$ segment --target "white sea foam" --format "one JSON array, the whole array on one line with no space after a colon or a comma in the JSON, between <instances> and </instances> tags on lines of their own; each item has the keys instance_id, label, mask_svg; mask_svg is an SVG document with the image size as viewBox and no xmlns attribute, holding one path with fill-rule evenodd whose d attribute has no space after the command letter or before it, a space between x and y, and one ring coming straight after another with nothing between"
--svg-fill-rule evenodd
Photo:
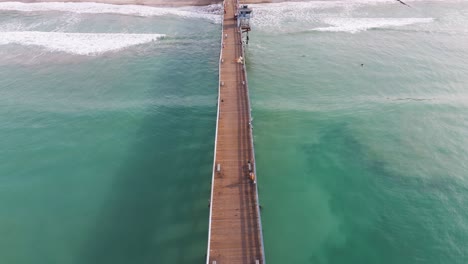
<instances>
[{"instance_id":1,"label":"white sea foam","mask_svg":"<svg viewBox=\"0 0 468 264\"><path fill-rule=\"evenodd\" d=\"M285 2L265 4L256 4L250 5L255 9L255 13L266 14L273 14L277 16L294 16L297 12L298 14L312 10L323 10L335 8L339 8L344 9L349 8L353 8L361 6L374 5L390 3L395 3L395 0L344 0L340 1L318 1L296 2Z\"/></svg>"},{"instance_id":2,"label":"white sea foam","mask_svg":"<svg viewBox=\"0 0 468 264\"><path fill-rule=\"evenodd\" d=\"M326 27L320 27L312 29L314 31L344 32L354 33L370 29L381 28L395 27L404 26L421 23L429 23L433 21L433 18L327 18L322 21L332 26Z\"/></svg>"},{"instance_id":3,"label":"white sea foam","mask_svg":"<svg viewBox=\"0 0 468 264\"><path fill-rule=\"evenodd\" d=\"M204 7L165 8L137 5L117 5L88 2L78 3L51 2L43 3L31 3L9 2L0 2L0 10L28 12L51 11L71 12L85 14L99 14L103 13L127 15L142 16L157 16L172 15L187 18L198 18L207 19L217 23L221 21L220 10L221 9L220 5L215 5Z\"/></svg>"},{"instance_id":4,"label":"white sea foam","mask_svg":"<svg viewBox=\"0 0 468 264\"><path fill-rule=\"evenodd\" d=\"M398 8L401 8L399 3L394 0L338 0L336 1L288 2L269 4L261 4L253 5L255 12L252 22L255 29L261 30L281 32L293 32L304 31L304 27L312 28L315 31L342 31L355 33L361 31L374 28L394 27L422 23L432 22L433 18L400 18L396 17L382 18L365 18L374 12L372 8L382 5L394 5ZM405 2L413 3L425 0L405 0ZM456 0L447 0L450 1L458 1Z\"/></svg>"},{"instance_id":5,"label":"white sea foam","mask_svg":"<svg viewBox=\"0 0 468 264\"><path fill-rule=\"evenodd\" d=\"M12 44L41 46L49 50L81 55L94 55L112 51L120 50L132 46L152 42L165 37L161 34L134 34L112 33L74 33L52 32L24 31L19 31L17 32L0 32L0 45Z\"/></svg>"},{"instance_id":6,"label":"white sea foam","mask_svg":"<svg viewBox=\"0 0 468 264\"><path fill-rule=\"evenodd\" d=\"M313 0L314 1L300 1L296 2L292 1L262 4L251 4L250 6L255 8L255 10L262 9L302 9L306 8L308 9L312 8L317 9L324 9L336 7L351 6L376 5L387 4L392 4L399 5L402 3L398 3L397 0L335 0L337 1L332 0L328 1L328 0L317 1ZM465 0L403 0L403 2L408 3L429 1L432 2L449 2L454 3L467 1Z\"/></svg>"},{"instance_id":7,"label":"white sea foam","mask_svg":"<svg viewBox=\"0 0 468 264\"><path fill-rule=\"evenodd\" d=\"M288 2L268 4L260 4L252 5L255 11L254 17L252 20L254 26L260 29L273 30L281 30L283 27L292 23L300 23L301 28L305 23L309 24L316 23L321 23L321 18L331 13L349 17L352 11L362 6L374 5L388 3L394 3L394 0L357 0L349 1L345 0L343 1L321 1L299 2Z\"/></svg>"}]
</instances>

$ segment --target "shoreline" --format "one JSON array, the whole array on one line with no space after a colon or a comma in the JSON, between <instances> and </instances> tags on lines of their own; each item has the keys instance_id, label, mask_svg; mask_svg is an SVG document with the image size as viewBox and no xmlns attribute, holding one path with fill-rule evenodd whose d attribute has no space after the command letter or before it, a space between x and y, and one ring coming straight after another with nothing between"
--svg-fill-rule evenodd
<instances>
[{"instance_id":1,"label":"shoreline","mask_svg":"<svg viewBox=\"0 0 468 264\"><path fill-rule=\"evenodd\" d=\"M9 2L32 3L41 3L56 2L79 3L99 3L104 4L127 5L137 5L159 7L172 7L195 6L205 6L224 2L221 0L88 0L90 1L82 0L18 0L16 1L0 0L0 2ZM246 4L258 4L263 3L282 2L284 1L264 0L246 0L248 1L241 1Z\"/></svg>"}]
</instances>

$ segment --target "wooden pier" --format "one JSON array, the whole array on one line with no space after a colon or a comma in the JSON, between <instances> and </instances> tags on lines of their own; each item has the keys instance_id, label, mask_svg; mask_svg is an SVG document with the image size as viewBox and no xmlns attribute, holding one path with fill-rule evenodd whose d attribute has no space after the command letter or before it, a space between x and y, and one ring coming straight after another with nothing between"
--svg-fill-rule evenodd
<instances>
[{"instance_id":1,"label":"wooden pier","mask_svg":"<svg viewBox=\"0 0 468 264\"><path fill-rule=\"evenodd\" d=\"M218 111L210 208L210 217L207 256L207 264L234 264L239 263L264 264L263 236L262 232L256 180L255 159L253 144L250 107L247 78L245 68L242 35L237 25L235 15L239 6L236 0L224 0L225 13L223 18L221 51L219 72L220 76L219 83Z\"/></svg>"}]
</instances>

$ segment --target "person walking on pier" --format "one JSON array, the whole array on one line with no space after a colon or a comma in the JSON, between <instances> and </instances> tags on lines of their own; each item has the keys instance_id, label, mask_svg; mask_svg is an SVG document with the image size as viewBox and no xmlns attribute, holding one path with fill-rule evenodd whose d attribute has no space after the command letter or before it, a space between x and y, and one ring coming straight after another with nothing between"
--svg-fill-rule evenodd
<instances>
[{"instance_id":1,"label":"person walking on pier","mask_svg":"<svg viewBox=\"0 0 468 264\"><path fill-rule=\"evenodd\" d=\"M255 184L256 184L255 175L253 172L250 172L249 175L249 177L252 183Z\"/></svg>"}]
</instances>

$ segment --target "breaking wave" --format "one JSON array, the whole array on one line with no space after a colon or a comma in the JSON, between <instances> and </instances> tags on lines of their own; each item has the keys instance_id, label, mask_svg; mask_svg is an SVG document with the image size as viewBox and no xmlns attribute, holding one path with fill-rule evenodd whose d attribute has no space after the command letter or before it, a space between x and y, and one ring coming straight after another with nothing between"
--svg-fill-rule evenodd
<instances>
[{"instance_id":1,"label":"breaking wave","mask_svg":"<svg viewBox=\"0 0 468 264\"><path fill-rule=\"evenodd\" d=\"M433 21L433 18L394 17L380 18L366 17L372 14L374 6L389 5L394 5L399 8L401 4L394 0L340 0L336 1L320 1L298 2L288 2L268 4L260 4L252 5L255 13L252 22L254 28L259 30L283 32L303 32L305 27L307 31L318 31L341 32L341 31L354 33L374 28L382 28L402 26L420 23L428 23ZM405 2L414 3L423 0L405 0Z\"/></svg>"},{"instance_id":2,"label":"breaking wave","mask_svg":"<svg viewBox=\"0 0 468 264\"><path fill-rule=\"evenodd\" d=\"M127 15L142 16L157 16L172 15L187 18L200 18L209 20L216 23L220 23L221 19L221 5L213 5L205 7L193 7L171 8L154 7L138 5L119 5L85 2L81 3L65 2L30 3L13 2L0 2L0 10L11 11L29 12L50 11L70 12L84 14L99 14L103 13Z\"/></svg>"},{"instance_id":3,"label":"breaking wave","mask_svg":"<svg viewBox=\"0 0 468 264\"><path fill-rule=\"evenodd\" d=\"M370 29L394 27L403 26L421 23L429 23L433 21L433 18L329 18L323 20L323 22L332 26L326 27L318 27L311 30L314 31L342 32L354 33Z\"/></svg>"},{"instance_id":4,"label":"breaking wave","mask_svg":"<svg viewBox=\"0 0 468 264\"><path fill-rule=\"evenodd\" d=\"M52 51L58 51L80 55L95 55L111 51L115 51L127 48L128 47L156 41L166 36L162 34L134 34L112 33L74 33L52 32L24 31L19 31L17 32L0 32L0 45L15 44L30 46L28 45L40 46Z\"/></svg>"}]
</instances>

